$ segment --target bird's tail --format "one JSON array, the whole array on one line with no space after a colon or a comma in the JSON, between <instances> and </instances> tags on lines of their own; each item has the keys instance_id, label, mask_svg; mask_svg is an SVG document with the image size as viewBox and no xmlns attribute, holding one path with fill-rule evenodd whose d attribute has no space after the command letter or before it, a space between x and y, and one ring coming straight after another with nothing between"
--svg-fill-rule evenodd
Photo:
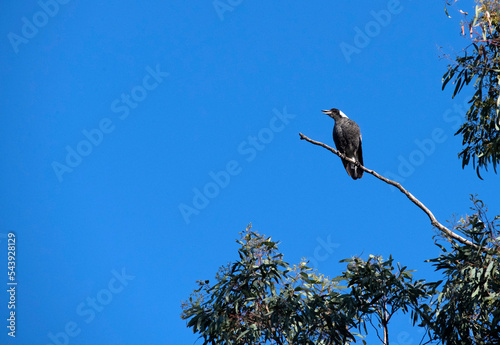
<instances>
[{"instance_id":1,"label":"bird's tail","mask_svg":"<svg viewBox=\"0 0 500 345\"><path fill-rule=\"evenodd\" d=\"M360 178L364 175L363 174L364 171L355 164L348 161L342 159L343 164L346 171L351 178L355 180ZM356 161L358 161L353 157L348 157Z\"/></svg>"}]
</instances>

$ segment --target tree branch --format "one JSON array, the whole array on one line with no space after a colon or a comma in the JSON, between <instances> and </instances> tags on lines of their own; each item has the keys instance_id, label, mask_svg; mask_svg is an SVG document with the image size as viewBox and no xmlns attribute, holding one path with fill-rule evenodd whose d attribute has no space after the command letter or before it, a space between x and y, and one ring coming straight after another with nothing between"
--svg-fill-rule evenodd
<instances>
[{"instance_id":1,"label":"tree branch","mask_svg":"<svg viewBox=\"0 0 500 345\"><path fill-rule=\"evenodd\" d=\"M389 345L388 325L389 319L386 309L385 301L384 300L383 311L383 317L382 322L384 339L383 342L384 345Z\"/></svg>"},{"instance_id":2,"label":"tree branch","mask_svg":"<svg viewBox=\"0 0 500 345\"><path fill-rule=\"evenodd\" d=\"M452 238L463 244L470 246L478 250L489 252L488 248L481 247L477 245L455 233L437 221L437 220L431 211L421 202L408 191L403 188L401 184L385 177L372 170L366 168L358 162L347 157L343 154L329 146L320 142L311 139L301 133L299 133L301 140L305 140L311 143L322 147L330 151L339 157L356 165L365 172L372 175L381 180L397 188L404 194L416 205L423 211L426 213L430 220L431 224L447 236Z\"/></svg>"}]
</instances>

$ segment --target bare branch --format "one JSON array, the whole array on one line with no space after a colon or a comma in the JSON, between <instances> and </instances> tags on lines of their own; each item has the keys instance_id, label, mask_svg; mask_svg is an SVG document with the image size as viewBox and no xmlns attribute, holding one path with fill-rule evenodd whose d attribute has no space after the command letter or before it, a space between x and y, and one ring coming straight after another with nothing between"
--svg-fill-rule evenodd
<instances>
[{"instance_id":1,"label":"bare branch","mask_svg":"<svg viewBox=\"0 0 500 345\"><path fill-rule=\"evenodd\" d=\"M431 224L447 236L452 238L463 244L470 246L478 250L481 250L485 252L489 252L489 248L481 247L455 233L437 221L437 220L431 211L421 202L408 191L403 188L401 184L385 177L372 170L366 168L358 162L347 157L335 149L323 143L311 139L301 133L299 133L301 140L305 140L311 143L322 147L330 151L339 157L352 163L355 164L365 172L372 175L381 180L397 188L404 194L416 205L423 211L426 213L430 220Z\"/></svg>"}]
</instances>

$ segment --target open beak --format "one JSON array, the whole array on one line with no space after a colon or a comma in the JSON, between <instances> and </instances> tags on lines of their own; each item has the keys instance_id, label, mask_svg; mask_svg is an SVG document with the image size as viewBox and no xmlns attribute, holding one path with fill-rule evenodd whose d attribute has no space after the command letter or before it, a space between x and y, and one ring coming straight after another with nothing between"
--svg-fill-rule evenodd
<instances>
[{"instance_id":1,"label":"open beak","mask_svg":"<svg viewBox=\"0 0 500 345\"><path fill-rule=\"evenodd\" d=\"M331 110L322 110L323 113L327 115L331 115L332 114Z\"/></svg>"}]
</instances>

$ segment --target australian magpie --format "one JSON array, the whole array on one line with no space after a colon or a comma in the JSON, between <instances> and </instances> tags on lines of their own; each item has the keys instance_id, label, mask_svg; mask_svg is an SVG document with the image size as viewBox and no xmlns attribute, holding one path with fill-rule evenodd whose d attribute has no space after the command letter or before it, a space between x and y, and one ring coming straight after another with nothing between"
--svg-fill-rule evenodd
<instances>
[{"instance_id":1,"label":"australian magpie","mask_svg":"<svg viewBox=\"0 0 500 345\"><path fill-rule=\"evenodd\" d=\"M328 110L321 110L335 120L335 124L333 130L333 140L338 151L342 153L347 157L356 161L363 165L362 148L362 138L359 127L354 121L350 119L341 111L335 108ZM364 171L356 165L346 160L342 159L342 162L349 176L356 180L362 177Z\"/></svg>"}]
</instances>

